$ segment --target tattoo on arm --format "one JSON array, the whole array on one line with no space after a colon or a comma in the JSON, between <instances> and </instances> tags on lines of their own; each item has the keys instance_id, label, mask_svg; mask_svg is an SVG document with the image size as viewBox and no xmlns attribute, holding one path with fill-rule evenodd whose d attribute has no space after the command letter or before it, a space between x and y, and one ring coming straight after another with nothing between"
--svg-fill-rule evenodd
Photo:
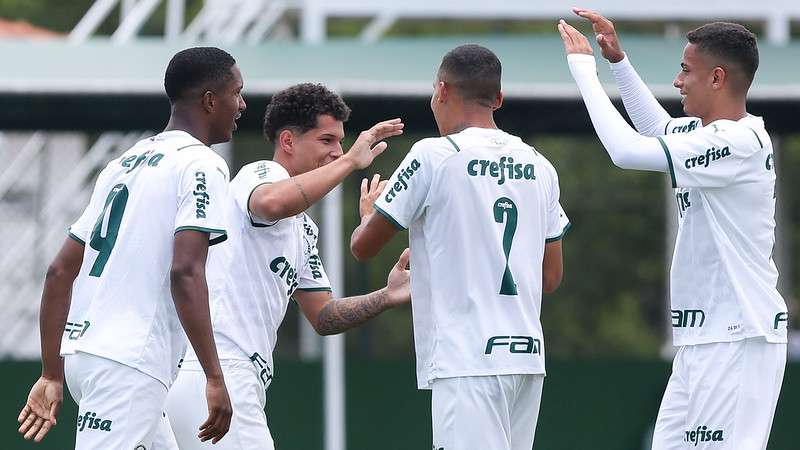
<instances>
[{"instance_id":1,"label":"tattoo on arm","mask_svg":"<svg viewBox=\"0 0 800 450\"><path fill-rule=\"evenodd\" d=\"M318 324L318 332L323 335L337 334L359 325L383 312L387 308L388 298L385 288L366 295L344 298L330 301L319 313Z\"/></svg>"},{"instance_id":2,"label":"tattoo on arm","mask_svg":"<svg viewBox=\"0 0 800 450\"><path fill-rule=\"evenodd\" d=\"M311 207L311 204L308 197L301 184L293 177L292 178L292 179L297 188L301 194L305 203L307 209Z\"/></svg>"}]
</instances>

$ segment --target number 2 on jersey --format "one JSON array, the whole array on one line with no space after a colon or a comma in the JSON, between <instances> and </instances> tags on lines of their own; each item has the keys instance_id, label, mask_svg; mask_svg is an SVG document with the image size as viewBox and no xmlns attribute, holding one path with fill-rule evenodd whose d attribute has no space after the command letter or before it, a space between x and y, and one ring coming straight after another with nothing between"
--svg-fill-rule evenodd
<instances>
[{"instance_id":1,"label":"number 2 on jersey","mask_svg":"<svg viewBox=\"0 0 800 450\"><path fill-rule=\"evenodd\" d=\"M516 230L517 224L518 213L516 204L510 199L506 197L501 197L495 201L493 209L494 219L497 223L505 223L503 235L503 247L506 263L499 293L502 295L518 295L517 287L509 267L509 257L514 235Z\"/></svg>"},{"instance_id":2,"label":"number 2 on jersey","mask_svg":"<svg viewBox=\"0 0 800 450\"><path fill-rule=\"evenodd\" d=\"M99 253L89 273L89 276L99 277L102 273L116 242L117 237L128 198L128 188L123 184L118 184L113 187L105 201L104 208L95 225L91 234L90 247L98 251Z\"/></svg>"}]
</instances>

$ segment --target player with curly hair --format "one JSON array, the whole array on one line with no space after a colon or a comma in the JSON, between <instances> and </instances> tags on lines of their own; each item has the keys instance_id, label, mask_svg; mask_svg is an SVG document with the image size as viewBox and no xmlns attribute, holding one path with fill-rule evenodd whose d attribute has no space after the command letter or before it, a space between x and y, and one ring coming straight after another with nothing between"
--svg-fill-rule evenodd
<instances>
[{"instance_id":1,"label":"player with curly hair","mask_svg":"<svg viewBox=\"0 0 800 450\"><path fill-rule=\"evenodd\" d=\"M293 86L274 95L265 113L264 135L274 146L273 161L257 161L244 166L230 184L231 201L228 206L231 239L228 247L211 255L208 270L211 310L215 340L234 410L228 439L219 442L214 449L270 450L274 448L265 413L266 391L275 374L272 357L278 330L291 298L295 300L312 326L321 335L337 334L358 325L387 309L410 301L408 251L404 252L389 275L387 287L366 295L332 300L331 287L317 250L318 228L305 211L341 182L353 171L367 167L388 146L382 139L402 133L403 125L399 118L381 122L361 134L348 152L343 155L341 142L344 137L343 123L349 118L350 110L340 97L320 84L303 83ZM170 421L181 449L204 448L207 444L198 442L196 422L206 409L204 393L205 377L196 355L189 352L167 402Z\"/></svg>"}]
</instances>

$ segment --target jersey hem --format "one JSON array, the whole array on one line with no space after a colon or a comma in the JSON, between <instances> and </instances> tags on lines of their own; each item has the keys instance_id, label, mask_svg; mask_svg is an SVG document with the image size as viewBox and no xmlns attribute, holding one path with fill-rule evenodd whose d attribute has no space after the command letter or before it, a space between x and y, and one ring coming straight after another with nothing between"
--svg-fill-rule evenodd
<instances>
[{"instance_id":1,"label":"jersey hem","mask_svg":"<svg viewBox=\"0 0 800 450\"><path fill-rule=\"evenodd\" d=\"M568 222L559 235L554 237L548 238L545 239L545 243L549 243L561 240L565 237L566 233L570 230L572 226L571 222Z\"/></svg>"},{"instance_id":2,"label":"jersey hem","mask_svg":"<svg viewBox=\"0 0 800 450\"><path fill-rule=\"evenodd\" d=\"M661 137L657 135L657 139L661 145L667 159L670 176L671 178L672 188L677 188L677 183L673 163L670 152L667 145Z\"/></svg>"},{"instance_id":3,"label":"jersey hem","mask_svg":"<svg viewBox=\"0 0 800 450\"><path fill-rule=\"evenodd\" d=\"M298 290L308 292L314 292L323 291L332 292L332 288L330 287L324 287L304 288L299 288L299 287L295 290Z\"/></svg>"},{"instance_id":4,"label":"jersey hem","mask_svg":"<svg viewBox=\"0 0 800 450\"><path fill-rule=\"evenodd\" d=\"M524 369L509 368L505 369L483 370L474 370L456 371L448 373L444 375L438 375L434 377L431 377L424 382L418 384L418 389L423 390L430 390L434 381L438 379L456 378L463 377L497 376L506 375L542 375L546 376L546 371L544 368L538 369Z\"/></svg>"},{"instance_id":5,"label":"jersey hem","mask_svg":"<svg viewBox=\"0 0 800 450\"><path fill-rule=\"evenodd\" d=\"M167 382L167 378L162 378L149 371L144 370L136 365L130 363L119 358L114 357L111 353L107 353L101 350L97 350L82 348L74 348L74 347L69 350L60 352L60 356L75 355L73 354L82 353L87 354L101 358L107 359L123 365L133 369L156 380L162 384L168 389L169 389L173 381Z\"/></svg>"},{"instance_id":6,"label":"jersey hem","mask_svg":"<svg viewBox=\"0 0 800 450\"><path fill-rule=\"evenodd\" d=\"M80 244L85 246L85 241L70 231L68 231L68 237L72 239Z\"/></svg>"},{"instance_id":7,"label":"jersey hem","mask_svg":"<svg viewBox=\"0 0 800 450\"><path fill-rule=\"evenodd\" d=\"M253 187L248 195L246 207L248 216L251 226L258 228L268 227L273 226L278 223L280 219L276 220L271 223L260 223L253 220L253 215L250 210L249 203L252 196L255 190L259 187L266 184L273 184L273 182L265 181Z\"/></svg>"},{"instance_id":8,"label":"jersey hem","mask_svg":"<svg viewBox=\"0 0 800 450\"><path fill-rule=\"evenodd\" d=\"M214 238L210 238L209 243L209 247L223 242L228 238L226 230L222 229L214 229L202 227L192 226L182 226L175 229L175 233L182 231L188 230L204 232L210 235L215 234L221 235Z\"/></svg>"},{"instance_id":9,"label":"jersey hem","mask_svg":"<svg viewBox=\"0 0 800 450\"><path fill-rule=\"evenodd\" d=\"M374 205L373 205L375 210L385 217L389 222L399 230L402 231L407 229L401 225L398 221L387 212L382 209L376 204Z\"/></svg>"},{"instance_id":10,"label":"jersey hem","mask_svg":"<svg viewBox=\"0 0 800 450\"><path fill-rule=\"evenodd\" d=\"M788 337L778 337L761 334L755 334L753 335L749 335L735 336L728 339L721 339L709 338L700 340L693 342L686 342L682 340L673 339L673 346L676 347L711 344L716 343L721 343L736 342L748 339L757 338L763 338L767 343L774 344L788 344Z\"/></svg>"}]
</instances>

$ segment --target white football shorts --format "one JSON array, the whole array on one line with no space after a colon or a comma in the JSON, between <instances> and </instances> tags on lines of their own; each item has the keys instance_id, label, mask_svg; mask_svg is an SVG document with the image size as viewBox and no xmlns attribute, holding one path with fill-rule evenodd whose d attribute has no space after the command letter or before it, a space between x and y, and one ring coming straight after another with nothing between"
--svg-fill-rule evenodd
<instances>
[{"instance_id":1,"label":"white football shorts","mask_svg":"<svg viewBox=\"0 0 800 450\"><path fill-rule=\"evenodd\" d=\"M738 341L682 346L678 350L673 363L673 370L663 397L655 427L652 450L694 449L699 450L762 450L766 449L783 378L787 355L787 344L768 343L764 338L751 338Z\"/></svg>"},{"instance_id":2,"label":"white football shorts","mask_svg":"<svg viewBox=\"0 0 800 450\"><path fill-rule=\"evenodd\" d=\"M432 417L434 450L532 450L540 405L544 374L528 374L526 375L506 375L442 378L434 380L432 384Z\"/></svg>"},{"instance_id":3,"label":"white football shorts","mask_svg":"<svg viewBox=\"0 0 800 450\"><path fill-rule=\"evenodd\" d=\"M177 446L169 428L163 411L167 392L166 386L156 379L135 369L115 361L83 352L65 355L65 377L69 391L78 406L76 441L75 450L97 450L120 449L145 450L178 450Z\"/></svg>"},{"instance_id":4,"label":"white football shorts","mask_svg":"<svg viewBox=\"0 0 800 450\"><path fill-rule=\"evenodd\" d=\"M217 444L212 445L211 441L201 442L198 437L200 425L205 422L208 416L208 410L206 398L206 378L198 361L184 361L177 378L167 397L167 414L177 441L181 450L209 449L220 450L274 450L274 444L268 426L265 412L266 392L253 363L248 360L222 360L220 362L233 409L233 415L228 433Z\"/></svg>"}]
</instances>

